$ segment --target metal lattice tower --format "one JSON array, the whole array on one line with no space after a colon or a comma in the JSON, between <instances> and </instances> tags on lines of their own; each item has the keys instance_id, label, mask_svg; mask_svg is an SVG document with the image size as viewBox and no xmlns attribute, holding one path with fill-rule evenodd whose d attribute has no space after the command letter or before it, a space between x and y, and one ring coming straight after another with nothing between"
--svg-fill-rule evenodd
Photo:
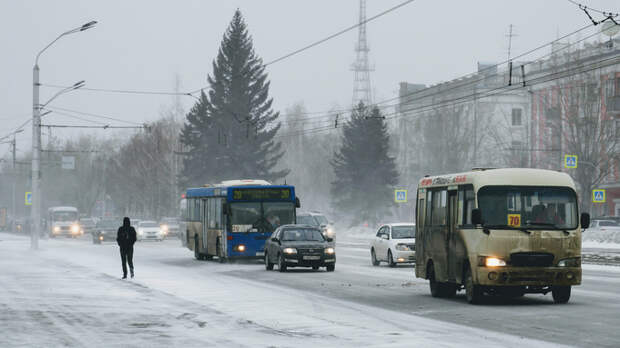
<instances>
[{"instance_id":1,"label":"metal lattice tower","mask_svg":"<svg viewBox=\"0 0 620 348\"><path fill-rule=\"evenodd\" d=\"M370 67L368 57L369 47L367 42L366 27L366 0L360 0L360 6L359 21L360 25L358 31L358 41L355 48L356 54L356 60L352 65L351 70L354 71L355 76L354 81L353 96L352 100L353 106L357 105L361 100L366 105L370 105L372 102L370 79L370 73L373 69Z\"/></svg>"}]
</instances>

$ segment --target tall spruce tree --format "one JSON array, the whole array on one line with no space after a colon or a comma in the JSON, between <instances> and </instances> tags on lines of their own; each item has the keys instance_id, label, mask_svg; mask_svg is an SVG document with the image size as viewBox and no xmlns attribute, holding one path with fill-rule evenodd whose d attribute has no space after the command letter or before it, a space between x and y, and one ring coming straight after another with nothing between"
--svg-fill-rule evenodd
<instances>
[{"instance_id":1,"label":"tall spruce tree","mask_svg":"<svg viewBox=\"0 0 620 348\"><path fill-rule=\"evenodd\" d=\"M352 225L366 222L375 224L391 213L390 209L393 205L393 191L399 177L394 158L388 155L390 141L386 123L378 108L370 109L361 102L352 113L350 121L344 124L341 148L335 154L331 163L333 167L336 179L331 185L332 205L338 214L349 218Z\"/></svg>"},{"instance_id":2,"label":"tall spruce tree","mask_svg":"<svg viewBox=\"0 0 620 348\"><path fill-rule=\"evenodd\" d=\"M290 171L273 169L284 153L281 144L274 138L280 128L279 113L272 110L272 100L269 96L269 83L262 60L255 54L252 41L241 13L237 10L223 38L217 57L213 63L213 74L208 76L209 89L207 94L202 93L198 101L187 115L186 122L181 133L181 140L187 149L181 183L188 186L239 178L259 178L273 181L284 178Z\"/></svg>"}]
</instances>

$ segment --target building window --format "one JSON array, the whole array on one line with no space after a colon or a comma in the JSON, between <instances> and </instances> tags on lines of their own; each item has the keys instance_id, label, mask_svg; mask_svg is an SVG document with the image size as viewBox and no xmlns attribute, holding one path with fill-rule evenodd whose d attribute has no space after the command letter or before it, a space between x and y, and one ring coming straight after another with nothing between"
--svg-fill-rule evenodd
<instances>
[{"instance_id":1,"label":"building window","mask_svg":"<svg viewBox=\"0 0 620 348\"><path fill-rule=\"evenodd\" d=\"M512 111L512 126L521 126L522 124L522 109L520 108L513 108Z\"/></svg>"}]
</instances>

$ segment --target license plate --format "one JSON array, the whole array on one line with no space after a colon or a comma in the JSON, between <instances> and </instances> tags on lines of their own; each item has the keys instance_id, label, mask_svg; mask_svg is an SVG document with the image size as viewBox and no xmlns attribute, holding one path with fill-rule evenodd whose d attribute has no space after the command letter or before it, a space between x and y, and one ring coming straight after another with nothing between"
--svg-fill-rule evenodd
<instances>
[{"instance_id":1,"label":"license plate","mask_svg":"<svg viewBox=\"0 0 620 348\"><path fill-rule=\"evenodd\" d=\"M256 256L264 256L264 252L256 252Z\"/></svg>"},{"instance_id":2,"label":"license plate","mask_svg":"<svg viewBox=\"0 0 620 348\"><path fill-rule=\"evenodd\" d=\"M320 256L303 256L303 259L306 260L320 260Z\"/></svg>"}]
</instances>

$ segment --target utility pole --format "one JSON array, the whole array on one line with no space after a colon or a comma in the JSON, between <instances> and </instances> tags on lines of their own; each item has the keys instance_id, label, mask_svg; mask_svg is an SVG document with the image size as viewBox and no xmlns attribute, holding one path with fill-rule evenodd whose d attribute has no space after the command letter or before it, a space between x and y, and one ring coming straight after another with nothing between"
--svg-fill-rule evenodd
<instances>
[{"instance_id":1,"label":"utility pole","mask_svg":"<svg viewBox=\"0 0 620 348\"><path fill-rule=\"evenodd\" d=\"M355 73L353 93L353 98L352 102L354 108L360 101L367 105L372 104L372 100L370 80L370 73L373 69L369 65L368 57L369 47L367 42L366 27L366 0L360 0L359 17L358 40L355 48L356 56L356 60L352 65L351 69Z\"/></svg>"},{"instance_id":2,"label":"utility pole","mask_svg":"<svg viewBox=\"0 0 620 348\"><path fill-rule=\"evenodd\" d=\"M511 54L512 38L518 36L518 35L513 33L513 24L510 24L509 27L509 31L508 35L506 35L508 38L508 60L510 60Z\"/></svg>"},{"instance_id":3,"label":"utility pole","mask_svg":"<svg viewBox=\"0 0 620 348\"><path fill-rule=\"evenodd\" d=\"M33 70L33 110L32 133L32 197L31 220L31 249L35 250L38 249L39 234L41 230L41 208L42 204L40 163L41 151L41 109L58 96L63 93L82 87L84 81L79 82L70 87L63 89L56 94L46 103L42 105L39 101L39 91L40 87L39 78L39 68L38 61L42 53L46 50L62 37L67 35L84 31L95 26L97 22L92 21L76 28L62 33L54 40L37 53Z\"/></svg>"}]
</instances>

